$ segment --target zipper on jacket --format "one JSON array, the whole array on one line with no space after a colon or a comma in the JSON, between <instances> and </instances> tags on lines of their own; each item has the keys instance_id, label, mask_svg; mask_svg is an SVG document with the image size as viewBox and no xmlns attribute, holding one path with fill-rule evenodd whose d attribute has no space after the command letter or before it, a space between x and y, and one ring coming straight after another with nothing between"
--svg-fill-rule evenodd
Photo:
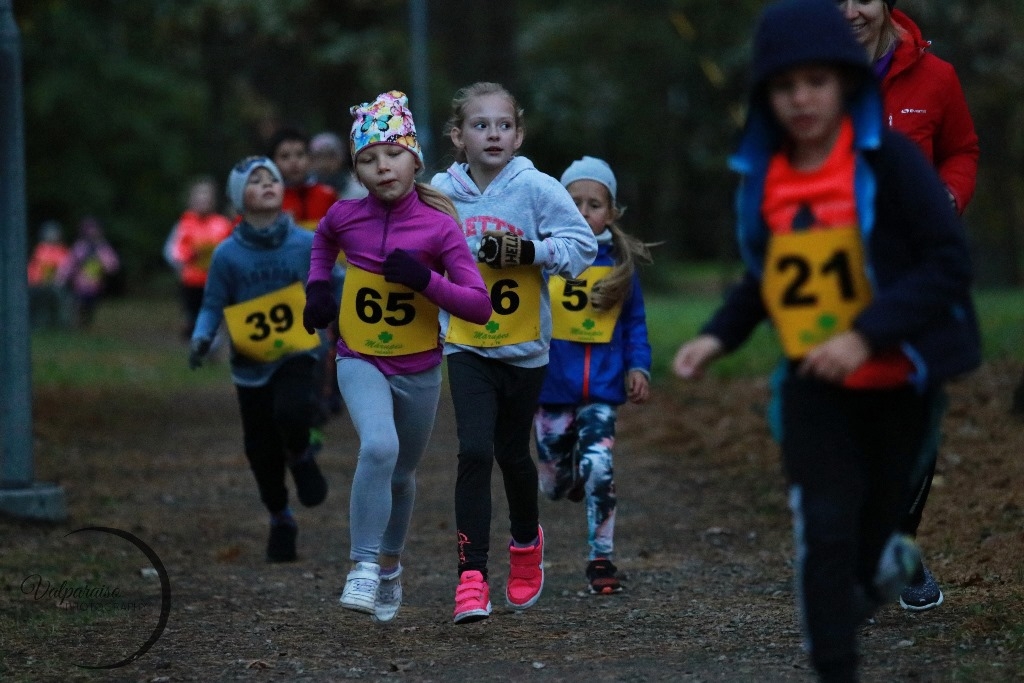
<instances>
[{"instance_id":1,"label":"zipper on jacket","mask_svg":"<svg viewBox=\"0 0 1024 683\"><path fill-rule=\"evenodd\" d=\"M384 225L380 247L380 254L382 257L386 257L386 253L385 253L387 238L390 222L390 218L392 207L388 206L385 210L385 216Z\"/></svg>"},{"instance_id":2,"label":"zipper on jacket","mask_svg":"<svg viewBox=\"0 0 1024 683\"><path fill-rule=\"evenodd\" d=\"M586 344L584 351L583 368L582 398L585 403L589 399L589 387L592 344Z\"/></svg>"}]
</instances>

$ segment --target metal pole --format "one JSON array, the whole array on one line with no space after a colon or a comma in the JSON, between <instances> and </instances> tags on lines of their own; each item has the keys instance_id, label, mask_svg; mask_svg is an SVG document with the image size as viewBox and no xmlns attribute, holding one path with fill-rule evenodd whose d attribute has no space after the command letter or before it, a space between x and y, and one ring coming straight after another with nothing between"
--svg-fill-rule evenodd
<instances>
[{"instance_id":1,"label":"metal pole","mask_svg":"<svg viewBox=\"0 0 1024 683\"><path fill-rule=\"evenodd\" d=\"M23 128L20 35L13 14L13 0L0 0L0 511L16 516L56 520L67 517L63 491L56 487L35 483L32 448L31 387L30 371L31 361L28 315L24 132Z\"/></svg>"},{"instance_id":2,"label":"metal pole","mask_svg":"<svg viewBox=\"0 0 1024 683\"><path fill-rule=\"evenodd\" d=\"M432 129L429 114L430 109L429 92L429 74L427 0L409 0L411 78L412 82L410 106L416 123L417 136L423 150L426 168L430 168L435 159L432 143Z\"/></svg>"}]
</instances>

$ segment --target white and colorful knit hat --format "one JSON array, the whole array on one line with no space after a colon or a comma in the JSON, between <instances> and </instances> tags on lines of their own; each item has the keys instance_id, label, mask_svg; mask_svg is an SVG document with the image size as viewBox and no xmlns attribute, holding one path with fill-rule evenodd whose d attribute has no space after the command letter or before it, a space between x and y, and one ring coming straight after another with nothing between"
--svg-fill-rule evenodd
<instances>
[{"instance_id":1,"label":"white and colorful knit hat","mask_svg":"<svg viewBox=\"0 0 1024 683\"><path fill-rule=\"evenodd\" d=\"M421 148L417 138L411 111L408 107L408 97L402 92L394 90L380 94L374 102L351 107L350 112L355 119L351 130L350 141L350 148L353 160L363 148L380 144L393 144L406 148L416 156L421 166L424 162Z\"/></svg>"}]
</instances>

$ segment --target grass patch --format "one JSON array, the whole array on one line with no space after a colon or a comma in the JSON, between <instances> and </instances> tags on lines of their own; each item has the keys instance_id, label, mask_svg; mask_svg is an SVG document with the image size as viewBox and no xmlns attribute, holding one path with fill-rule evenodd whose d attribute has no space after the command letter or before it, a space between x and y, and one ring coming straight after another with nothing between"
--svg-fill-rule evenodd
<instances>
[{"instance_id":1,"label":"grass patch","mask_svg":"<svg viewBox=\"0 0 1024 683\"><path fill-rule=\"evenodd\" d=\"M68 386L96 388L159 385L171 390L223 382L227 373L226 363L194 372L187 367L187 345L179 336L180 311L174 298L149 296L113 298L102 303L95 323L90 330L39 331L32 334L32 377L35 386L46 388ZM653 376L661 382L671 376L671 361L680 344L693 337L722 301L722 291L736 270L716 264L685 267L668 265L660 267L657 282L646 294L649 333L653 352ZM1024 291L1016 288L977 291L976 298L982 332L984 359L1024 361ZM738 351L714 363L709 373L724 378L769 374L781 355L771 327L762 324Z\"/></svg>"}]
</instances>

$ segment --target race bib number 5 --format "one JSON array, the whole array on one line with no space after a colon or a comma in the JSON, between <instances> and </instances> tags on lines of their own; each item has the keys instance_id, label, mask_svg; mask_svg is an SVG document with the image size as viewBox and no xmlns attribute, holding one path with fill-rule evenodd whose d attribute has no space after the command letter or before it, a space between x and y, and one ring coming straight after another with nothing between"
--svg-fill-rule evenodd
<instances>
[{"instance_id":1,"label":"race bib number 5","mask_svg":"<svg viewBox=\"0 0 1024 683\"><path fill-rule=\"evenodd\" d=\"M540 314L542 278L539 269L529 266L497 269L477 263L490 296L493 314L485 325L479 325L451 316L446 341L451 343L484 348L510 345L540 339Z\"/></svg>"},{"instance_id":2,"label":"race bib number 5","mask_svg":"<svg viewBox=\"0 0 1024 683\"><path fill-rule=\"evenodd\" d=\"M320 338L316 335L309 335L299 323L305 303L305 295L302 283L296 282L285 288L224 308L225 321L233 346L237 352L251 359L262 362L272 362L288 354L310 350L320 345Z\"/></svg>"},{"instance_id":3,"label":"race bib number 5","mask_svg":"<svg viewBox=\"0 0 1024 683\"><path fill-rule=\"evenodd\" d=\"M621 302L611 310L598 310L591 304L591 294L595 284L613 270L610 266L591 266L576 278L568 279L556 275L549 278L549 290L552 314L552 338L587 343L610 343L621 309Z\"/></svg>"},{"instance_id":4,"label":"race bib number 5","mask_svg":"<svg viewBox=\"0 0 1024 683\"><path fill-rule=\"evenodd\" d=\"M872 292L866 275L862 242L858 229L850 227L776 235L771 238L766 257L762 289L762 296L777 332L784 353L791 359L801 358L812 349L833 336L850 329L853 320L872 300Z\"/></svg>"},{"instance_id":5,"label":"race bib number 5","mask_svg":"<svg viewBox=\"0 0 1024 683\"><path fill-rule=\"evenodd\" d=\"M437 348L439 335L438 307L423 296L400 284L387 282L382 276L349 265L346 274L339 317L339 331L347 346L358 353L375 356L395 356L412 354Z\"/></svg>"}]
</instances>

